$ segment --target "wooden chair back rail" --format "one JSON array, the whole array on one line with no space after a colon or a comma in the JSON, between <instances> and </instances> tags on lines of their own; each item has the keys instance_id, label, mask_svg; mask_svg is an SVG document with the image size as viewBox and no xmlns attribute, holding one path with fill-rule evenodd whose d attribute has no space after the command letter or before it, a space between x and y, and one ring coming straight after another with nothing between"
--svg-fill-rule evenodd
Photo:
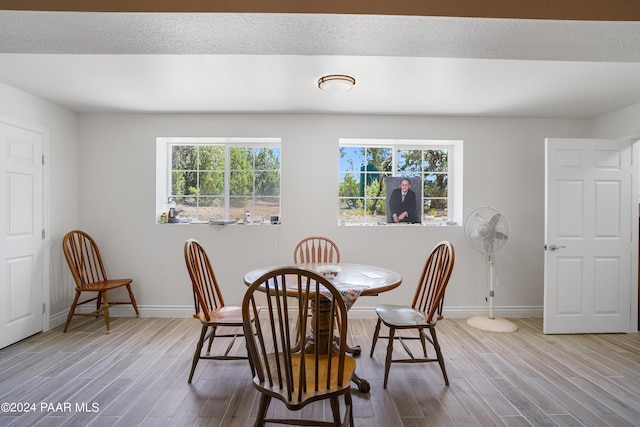
<instances>
[{"instance_id":1,"label":"wooden chair back rail","mask_svg":"<svg viewBox=\"0 0 640 427\"><path fill-rule=\"evenodd\" d=\"M341 295L326 279L312 271L294 267L285 267L267 273L252 283L245 294L242 306L243 319L250 359L255 370L254 385L262 394L256 425L261 425L260 420L275 422L279 421L264 419L271 398L279 398L290 410L298 410L314 400L332 399L332 407L339 404L334 399L340 395L345 395L346 419L351 421L350 381L356 362L346 354L347 310ZM258 313L255 309L256 292L260 292L259 296L265 309ZM305 426L309 420L298 420Z\"/></svg>"}]
</instances>

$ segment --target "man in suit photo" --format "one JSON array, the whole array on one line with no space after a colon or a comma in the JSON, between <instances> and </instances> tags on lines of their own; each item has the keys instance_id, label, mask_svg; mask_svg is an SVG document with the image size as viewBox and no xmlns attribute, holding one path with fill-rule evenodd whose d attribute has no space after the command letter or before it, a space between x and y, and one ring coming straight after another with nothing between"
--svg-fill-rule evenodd
<instances>
[{"instance_id":1,"label":"man in suit photo","mask_svg":"<svg viewBox=\"0 0 640 427\"><path fill-rule=\"evenodd\" d=\"M418 209L416 193L411 188L412 184L409 178L404 177L400 179L400 187L393 190L388 198L388 210L387 221L395 223L421 223L420 214Z\"/></svg>"}]
</instances>

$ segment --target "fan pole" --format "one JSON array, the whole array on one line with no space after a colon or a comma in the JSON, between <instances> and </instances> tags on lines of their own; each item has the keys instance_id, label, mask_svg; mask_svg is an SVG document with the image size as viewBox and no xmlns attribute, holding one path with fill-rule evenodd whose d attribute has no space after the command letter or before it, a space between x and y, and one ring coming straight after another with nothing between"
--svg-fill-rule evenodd
<instances>
[{"instance_id":1,"label":"fan pole","mask_svg":"<svg viewBox=\"0 0 640 427\"><path fill-rule=\"evenodd\" d=\"M500 332L505 333L514 332L519 328L514 323L506 319L500 318L495 318L494 313L494 306L493 302L494 298L494 262L492 254L487 254L486 257L489 270L489 316L478 316L467 319L467 324L477 329L492 332Z\"/></svg>"},{"instance_id":2,"label":"fan pole","mask_svg":"<svg viewBox=\"0 0 640 427\"><path fill-rule=\"evenodd\" d=\"M489 319L494 319L494 289L493 266L493 258L491 254L487 254L487 261L489 269Z\"/></svg>"}]
</instances>

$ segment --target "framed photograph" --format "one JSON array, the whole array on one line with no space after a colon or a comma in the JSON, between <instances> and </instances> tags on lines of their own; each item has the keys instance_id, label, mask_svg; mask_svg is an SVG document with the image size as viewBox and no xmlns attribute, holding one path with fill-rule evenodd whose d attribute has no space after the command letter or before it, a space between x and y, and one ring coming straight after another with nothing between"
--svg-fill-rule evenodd
<instances>
[{"instance_id":1,"label":"framed photograph","mask_svg":"<svg viewBox=\"0 0 640 427\"><path fill-rule=\"evenodd\" d=\"M422 217L422 183L420 177L385 177L386 191L386 215L387 223L397 223L420 224Z\"/></svg>"}]
</instances>

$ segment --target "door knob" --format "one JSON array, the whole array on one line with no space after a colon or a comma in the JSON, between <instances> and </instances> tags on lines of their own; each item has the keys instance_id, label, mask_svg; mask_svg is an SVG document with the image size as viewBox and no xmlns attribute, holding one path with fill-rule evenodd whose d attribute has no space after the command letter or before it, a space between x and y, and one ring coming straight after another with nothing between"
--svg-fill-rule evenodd
<instances>
[{"instance_id":1,"label":"door knob","mask_svg":"<svg viewBox=\"0 0 640 427\"><path fill-rule=\"evenodd\" d=\"M558 246L554 244L552 244L547 247L545 244L545 249L547 249L547 248L551 251L555 251L562 248L566 248L566 246Z\"/></svg>"}]
</instances>

